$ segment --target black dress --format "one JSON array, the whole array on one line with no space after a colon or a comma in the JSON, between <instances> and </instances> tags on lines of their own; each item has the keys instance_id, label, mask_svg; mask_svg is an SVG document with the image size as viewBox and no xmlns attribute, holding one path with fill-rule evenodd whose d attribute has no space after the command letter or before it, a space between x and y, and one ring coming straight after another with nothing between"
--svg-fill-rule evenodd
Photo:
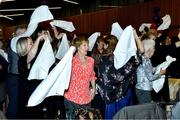
<instances>
[{"instance_id":1,"label":"black dress","mask_svg":"<svg viewBox=\"0 0 180 120\"><path fill-rule=\"evenodd\" d=\"M43 115L42 106L40 105L33 107L28 107L26 106L28 102L28 100L31 95L38 85L39 85L40 81L36 80L29 80L27 79L30 71L30 69L28 69L27 60L27 56L24 56L20 57L18 62L19 76L19 98L18 96L19 100L19 118L23 118L24 119L29 118L27 119L32 118L30 119L37 118L35 119L39 118L43 118Z\"/></svg>"},{"instance_id":2,"label":"black dress","mask_svg":"<svg viewBox=\"0 0 180 120\"><path fill-rule=\"evenodd\" d=\"M27 111L27 107L26 107L28 99L27 90L28 83L27 78L29 72L27 66L27 61L26 63L27 59L27 56L22 56L24 57L20 57L18 62L19 76L19 95L18 99L19 103L19 107L18 114L20 115L17 115L21 118L22 116L22 118L25 117L26 111Z\"/></svg>"}]
</instances>

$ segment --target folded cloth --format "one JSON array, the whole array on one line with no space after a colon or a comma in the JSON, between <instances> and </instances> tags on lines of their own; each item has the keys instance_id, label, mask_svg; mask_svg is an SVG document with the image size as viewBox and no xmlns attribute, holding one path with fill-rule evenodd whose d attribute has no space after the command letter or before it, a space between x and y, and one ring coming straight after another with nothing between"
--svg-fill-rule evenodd
<instances>
[{"instance_id":1,"label":"folded cloth","mask_svg":"<svg viewBox=\"0 0 180 120\"><path fill-rule=\"evenodd\" d=\"M35 90L30 97L28 101L28 105L26 106L35 106L39 104L47 97L56 95L60 95L60 96L64 95L64 91L68 88L70 80L72 64L73 53L75 52L75 47L73 46L71 46L66 54L62 59L53 69L49 74L39 85Z\"/></svg>"},{"instance_id":2,"label":"folded cloth","mask_svg":"<svg viewBox=\"0 0 180 120\"><path fill-rule=\"evenodd\" d=\"M70 32L72 32L76 29L75 28L72 22L61 20L52 20L54 21L50 22L50 24L52 27L56 26Z\"/></svg>"},{"instance_id":3,"label":"folded cloth","mask_svg":"<svg viewBox=\"0 0 180 120\"><path fill-rule=\"evenodd\" d=\"M100 32L96 32L94 33L88 38L89 42L89 50L87 51L92 51L97 39L100 35Z\"/></svg>"},{"instance_id":4,"label":"folded cloth","mask_svg":"<svg viewBox=\"0 0 180 120\"><path fill-rule=\"evenodd\" d=\"M54 64L55 60L55 59L52 47L50 43L50 42L49 38L48 40L45 40L45 41L40 51L40 52L37 57L30 71L28 78L28 80L37 79L38 81L38 79L42 80L40 79L45 79L47 77L50 67Z\"/></svg>"},{"instance_id":5,"label":"folded cloth","mask_svg":"<svg viewBox=\"0 0 180 120\"><path fill-rule=\"evenodd\" d=\"M131 25L130 25L126 27L123 32L119 40L113 53L114 55L114 65L116 69L120 69L122 67L128 62L131 57L136 55L137 48L136 46L135 39L133 33L133 29Z\"/></svg>"},{"instance_id":6,"label":"folded cloth","mask_svg":"<svg viewBox=\"0 0 180 120\"><path fill-rule=\"evenodd\" d=\"M62 59L69 49L69 46L70 48L68 41L67 36L65 33L62 38L62 40L59 46L58 50L56 54L56 59L57 57L60 61Z\"/></svg>"},{"instance_id":7,"label":"folded cloth","mask_svg":"<svg viewBox=\"0 0 180 120\"><path fill-rule=\"evenodd\" d=\"M46 21L54 19L53 16L49 10L48 6L44 5L40 5L42 6L37 7L34 11L31 16L30 21L28 25L27 30L22 34L13 38L12 37L11 43L10 45L12 50L15 52L16 52L16 44L18 39L22 37L26 37L31 36L34 31L35 31L37 27L40 22Z\"/></svg>"},{"instance_id":8,"label":"folded cloth","mask_svg":"<svg viewBox=\"0 0 180 120\"><path fill-rule=\"evenodd\" d=\"M119 22L115 22L114 24L113 22L111 29L112 27L111 31L111 35L112 35L116 36L119 41L121 35L123 31L123 30L119 24L117 23Z\"/></svg>"},{"instance_id":9,"label":"folded cloth","mask_svg":"<svg viewBox=\"0 0 180 120\"><path fill-rule=\"evenodd\" d=\"M172 58L171 56L166 56L166 61L165 61L159 65L157 66L155 74L158 74L160 71L160 69L166 69L172 62L176 61L176 58ZM156 93L158 93L162 88L164 84L165 80L165 75L162 75L161 78L158 79L152 82L152 86Z\"/></svg>"},{"instance_id":10,"label":"folded cloth","mask_svg":"<svg viewBox=\"0 0 180 120\"><path fill-rule=\"evenodd\" d=\"M166 14L168 15L166 15L162 18L163 22L157 29L158 30L163 30L168 29L171 23L171 20L170 15Z\"/></svg>"}]
</instances>

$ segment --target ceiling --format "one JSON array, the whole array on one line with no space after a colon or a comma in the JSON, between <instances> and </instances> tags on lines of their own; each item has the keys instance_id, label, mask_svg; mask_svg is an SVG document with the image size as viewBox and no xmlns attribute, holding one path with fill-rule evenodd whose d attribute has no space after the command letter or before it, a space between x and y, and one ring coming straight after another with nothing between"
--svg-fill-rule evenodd
<instances>
[{"instance_id":1,"label":"ceiling","mask_svg":"<svg viewBox=\"0 0 180 120\"><path fill-rule=\"evenodd\" d=\"M4 1L9 1L0 3L0 15L14 15L15 13L15 16L9 16L14 19L12 20L6 18L0 17L0 24L5 22L3 21L5 21L10 23L26 21L29 20L30 17L34 9L39 6L43 4L45 4L49 6L49 8L52 8L51 11L55 18L59 18L67 16L70 16L83 13L92 12L100 10L108 9L114 7L136 3L148 1L151 1L149 0L70 0L68 1L73 1L78 3L79 4L75 4L70 2L66 2L66 0L13 0L15 1L7 0L1 0ZM53 9L56 7L58 9Z\"/></svg>"}]
</instances>

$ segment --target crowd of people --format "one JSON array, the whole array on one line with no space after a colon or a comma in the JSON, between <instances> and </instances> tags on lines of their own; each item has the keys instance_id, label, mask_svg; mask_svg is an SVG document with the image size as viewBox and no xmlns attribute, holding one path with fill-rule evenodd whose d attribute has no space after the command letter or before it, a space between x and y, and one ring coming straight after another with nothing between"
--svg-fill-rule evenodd
<instances>
[{"instance_id":1,"label":"crowd of people","mask_svg":"<svg viewBox=\"0 0 180 120\"><path fill-rule=\"evenodd\" d=\"M0 75L1 79L0 84L0 96L1 110L4 111L5 115L8 119L14 119L23 118L25 119L34 118L64 119L112 119L115 114L121 109L126 106L136 105L154 102L162 102L160 101L168 102L170 101L168 89L168 76L176 70L179 71L179 54L177 54L180 49L180 34L171 38L168 36L168 30L159 31L155 28L145 28L142 32L138 32L133 28L133 39L137 48L137 52L135 56L131 56L124 64L121 68L117 69L114 65L115 57L114 52L117 47L118 42L121 42L117 36L111 34L99 35L92 51L89 51L89 41L86 35L82 36L75 35L77 36L69 41L69 45L76 48L72 61L72 67L69 85L68 89L65 91L63 96L51 96L47 98L39 105L32 107L27 106L28 100L31 95L38 86L44 79L38 80L34 79L32 80L28 80L28 76L33 65L45 41L50 41L55 54L64 33L59 33L55 27L50 30L44 28L40 25L32 36L19 38L16 44L16 52L11 49L12 40L9 43L7 52L4 52L1 47L0 60ZM161 69L159 73L155 73L157 65L158 65L165 61L167 55L176 58L176 62L172 63L172 65L166 69ZM153 91L152 82L162 77L165 74L165 83L163 88L157 93ZM15 30L13 37L23 34L26 30L26 26L18 26ZM49 70L49 72L55 67L60 60L56 60ZM3 104L8 104L6 109Z\"/></svg>"}]
</instances>

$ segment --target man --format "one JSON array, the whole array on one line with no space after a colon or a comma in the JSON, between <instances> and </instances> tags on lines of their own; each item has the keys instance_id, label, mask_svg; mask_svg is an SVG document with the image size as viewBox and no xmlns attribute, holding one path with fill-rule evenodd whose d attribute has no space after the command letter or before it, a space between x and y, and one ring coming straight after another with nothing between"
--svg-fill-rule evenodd
<instances>
[{"instance_id":1,"label":"man","mask_svg":"<svg viewBox=\"0 0 180 120\"><path fill-rule=\"evenodd\" d=\"M8 99L9 97L9 102L6 115L8 119L9 118L15 118L13 119L17 118L18 108L18 88L19 84L18 80L19 78L18 73L19 75L18 68L18 63L19 57L12 49L10 44L12 44L12 43L13 38L10 42L8 50L8 59L9 63L8 68L8 74L6 80ZM18 36L22 34L26 31L26 27L24 26L17 26L15 30L14 36L12 37L14 37Z\"/></svg>"}]
</instances>

